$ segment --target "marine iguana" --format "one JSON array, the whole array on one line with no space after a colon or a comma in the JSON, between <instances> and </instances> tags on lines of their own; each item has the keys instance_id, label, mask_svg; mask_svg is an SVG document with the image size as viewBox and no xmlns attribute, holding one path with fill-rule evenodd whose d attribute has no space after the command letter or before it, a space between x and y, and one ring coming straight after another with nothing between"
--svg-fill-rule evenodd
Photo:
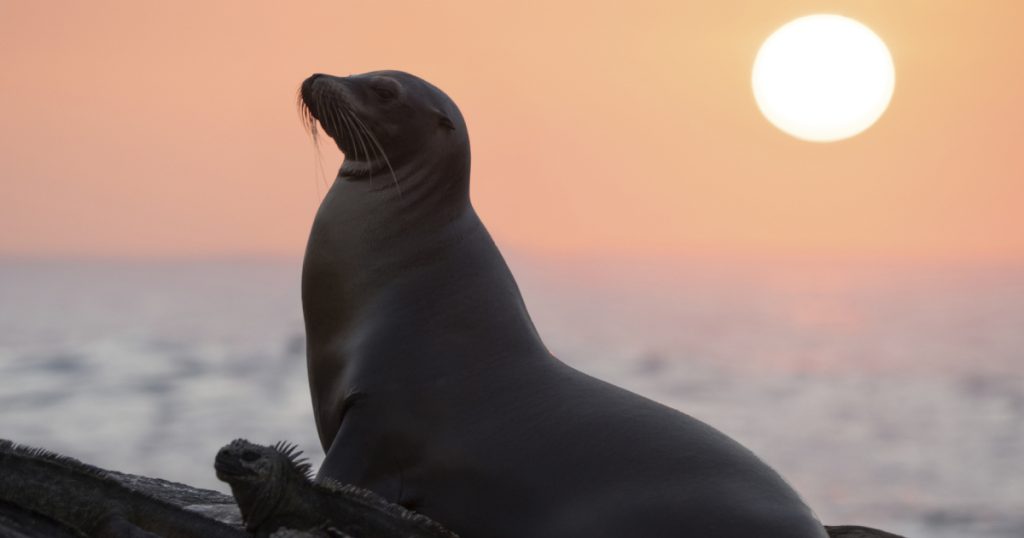
<instances>
[{"instance_id":1,"label":"marine iguana","mask_svg":"<svg viewBox=\"0 0 1024 538\"><path fill-rule=\"evenodd\" d=\"M214 460L217 477L229 484L241 511L247 530L260 537L265 537L281 528L318 533L327 536L351 536L357 538L458 538L454 534L429 518L388 502L372 492L350 485L343 485L329 479L314 480L308 463L294 445L281 442L269 447L254 444L243 439L237 439L221 449Z\"/></svg>"},{"instance_id":2,"label":"marine iguana","mask_svg":"<svg viewBox=\"0 0 1024 538\"><path fill-rule=\"evenodd\" d=\"M188 511L165 501L126 487L104 470L46 450L19 445L7 440L0 440L0 500L50 518L86 536L95 537L235 538L242 538L249 535L242 530Z\"/></svg>"}]
</instances>

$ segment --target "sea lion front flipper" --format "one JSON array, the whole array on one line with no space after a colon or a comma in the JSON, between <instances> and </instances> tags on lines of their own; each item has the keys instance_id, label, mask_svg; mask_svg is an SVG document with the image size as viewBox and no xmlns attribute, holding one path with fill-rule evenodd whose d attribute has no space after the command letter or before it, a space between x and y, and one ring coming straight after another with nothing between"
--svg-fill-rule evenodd
<instances>
[{"instance_id":1,"label":"sea lion front flipper","mask_svg":"<svg viewBox=\"0 0 1024 538\"><path fill-rule=\"evenodd\" d=\"M352 484L371 491L392 502L397 502L402 494L402 484L401 469L395 464L393 440L381 439L379 425L375 422L372 415L363 408L368 398L366 394L359 392L354 392L346 398L339 430L327 453L318 474L318 478L328 478L344 484ZM373 454L374 458L367 458L366 454Z\"/></svg>"}]
</instances>

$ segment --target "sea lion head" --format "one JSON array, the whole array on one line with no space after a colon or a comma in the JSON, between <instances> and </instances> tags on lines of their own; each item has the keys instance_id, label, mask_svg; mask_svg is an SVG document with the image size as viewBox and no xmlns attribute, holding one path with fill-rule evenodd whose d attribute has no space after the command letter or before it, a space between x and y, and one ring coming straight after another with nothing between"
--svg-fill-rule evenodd
<instances>
[{"instance_id":1,"label":"sea lion head","mask_svg":"<svg viewBox=\"0 0 1024 538\"><path fill-rule=\"evenodd\" d=\"M466 126L458 107L444 92L419 77L400 71L387 70L342 77L316 73L303 82L300 91L300 108L307 127L315 134L316 121L346 156L338 178L357 180L373 177L390 179L383 188L394 187L397 191L416 186L407 184L425 172L440 172L450 182L468 181L469 165L469 147Z\"/></svg>"}]
</instances>

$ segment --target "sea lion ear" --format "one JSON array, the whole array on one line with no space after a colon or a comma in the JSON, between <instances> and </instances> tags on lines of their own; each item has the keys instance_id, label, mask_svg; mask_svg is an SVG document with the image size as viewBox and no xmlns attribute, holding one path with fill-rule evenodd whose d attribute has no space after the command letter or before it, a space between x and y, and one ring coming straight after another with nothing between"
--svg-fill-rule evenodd
<instances>
[{"instance_id":1,"label":"sea lion ear","mask_svg":"<svg viewBox=\"0 0 1024 538\"><path fill-rule=\"evenodd\" d=\"M445 115L441 114L439 117L439 125L449 130L455 131L456 127L450 118Z\"/></svg>"}]
</instances>

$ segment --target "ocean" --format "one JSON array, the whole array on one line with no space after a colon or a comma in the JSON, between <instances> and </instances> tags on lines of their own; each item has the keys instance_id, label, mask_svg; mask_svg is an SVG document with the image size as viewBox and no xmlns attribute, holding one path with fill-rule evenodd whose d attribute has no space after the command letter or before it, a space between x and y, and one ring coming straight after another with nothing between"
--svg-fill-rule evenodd
<instances>
[{"instance_id":1,"label":"ocean","mask_svg":"<svg viewBox=\"0 0 1024 538\"><path fill-rule=\"evenodd\" d=\"M509 260L536 323L550 350L573 366L698 417L745 444L787 478L826 524L862 524L914 537L1024 537L1024 272L1021 268L759 262L622 262L513 255ZM262 444L284 439L298 444L317 465L322 458L307 393L298 260L241 259L205 261L0 261L0 437L55 450L104 467L228 491L214 476L211 462L218 447L240 436Z\"/></svg>"}]
</instances>

